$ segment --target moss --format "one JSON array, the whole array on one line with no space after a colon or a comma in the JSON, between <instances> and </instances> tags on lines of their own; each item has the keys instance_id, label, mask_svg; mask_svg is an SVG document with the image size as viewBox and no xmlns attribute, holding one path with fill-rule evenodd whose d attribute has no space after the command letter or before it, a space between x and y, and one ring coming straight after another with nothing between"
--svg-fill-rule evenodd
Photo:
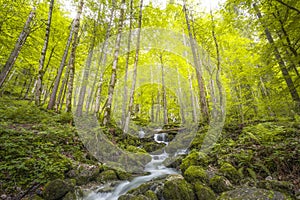
<instances>
[{"instance_id":1,"label":"moss","mask_svg":"<svg viewBox=\"0 0 300 200\"><path fill-rule=\"evenodd\" d=\"M199 183L195 183L194 186L195 193L198 200L212 200L216 199L216 197L214 193L211 189L211 188L208 187L203 184Z\"/></svg>"},{"instance_id":2,"label":"moss","mask_svg":"<svg viewBox=\"0 0 300 200\"><path fill-rule=\"evenodd\" d=\"M68 192L64 197L62 200L72 200L77 199L76 194L73 192Z\"/></svg>"},{"instance_id":3,"label":"moss","mask_svg":"<svg viewBox=\"0 0 300 200\"><path fill-rule=\"evenodd\" d=\"M240 177L239 173L236 168L229 163L223 163L219 171L221 174L227 178L228 178L229 181L235 184L237 184L239 181Z\"/></svg>"},{"instance_id":4,"label":"moss","mask_svg":"<svg viewBox=\"0 0 300 200\"><path fill-rule=\"evenodd\" d=\"M286 181L269 180L263 180L265 181L261 181L258 183L258 187L265 189L273 190L281 192L288 194L293 194L293 184L290 183Z\"/></svg>"},{"instance_id":5,"label":"moss","mask_svg":"<svg viewBox=\"0 0 300 200\"><path fill-rule=\"evenodd\" d=\"M200 166L189 166L184 173L184 177L188 182L193 183L197 182L201 182L205 184L209 183L208 182L208 175L204 169Z\"/></svg>"},{"instance_id":6,"label":"moss","mask_svg":"<svg viewBox=\"0 0 300 200\"><path fill-rule=\"evenodd\" d=\"M229 191L222 193L218 200L251 200L255 199L266 200L271 200L269 199L276 200L291 200L291 196L290 198L289 196L279 192L270 190L260 189L252 187L240 187L242 188L237 188L234 190Z\"/></svg>"},{"instance_id":7,"label":"moss","mask_svg":"<svg viewBox=\"0 0 300 200\"><path fill-rule=\"evenodd\" d=\"M151 190L147 190L149 191L146 191L145 196L149 198L149 200L158 200L157 195L155 194L156 193Z\"/></svg>"},{"instance_id":8,"label":"moss","mask_svg":"<svg viewBox=\"0 0 300 200\"><path fill-rule=\"evenodd\" d=\"M232 186L230 182L225 177L217 175L216 175L210 179L209 182L210 187L217 193L221 193L229 190L232 189Z\"/></svg>"},{"instance_id":9,"label":"moss","mask_svg":"<svg viewBox=\"0 0 300 200\"><path fill-rule=\"evenodd\" d=\"M118 178L116 172L113 170L108 170L106 171L105 171L101 173L100 174L97 178L97 180L96 178L97 182L101 182L104 183L111 180L118 180Z\"/></svg>"},{"instance_id":10,"label":"moss","mask_svg":"<svg viewBox=\"0 0 300 200\"><path fill-rule=\"evenodd\" d=\"M164 200L194 200L194 194L190 184L189 184L183 179L175 178L167 181L166 181L162 192Z\"/></svg>"},{"instance_id":11,"label":"moss","mask_svg":"<svg viewBox=\"0 0 300 200\"><path fill-rule=\"evenodd\" d=\"M50 182L46 184L45 189L43 195L44 199L47 200L54 200L63 198L68 192L74 190L73 186L69 183L65 181L60 179L56 179L56 180Z\"/></svg>"},{"instance_id":12,"label":"moss","mask_svg":"<svg viewBox=\"0 0 300 200\"><path fill-rule=\"evenodd\" d=\"M201 152L193 151L191 151L187 157L186 157L182 160L182 164L180 165L180 169L181 169L183 173L189 166L194 165L198 166L207 167L208 163L208 159L207 155Z\"/></svg>"}]
</instances>

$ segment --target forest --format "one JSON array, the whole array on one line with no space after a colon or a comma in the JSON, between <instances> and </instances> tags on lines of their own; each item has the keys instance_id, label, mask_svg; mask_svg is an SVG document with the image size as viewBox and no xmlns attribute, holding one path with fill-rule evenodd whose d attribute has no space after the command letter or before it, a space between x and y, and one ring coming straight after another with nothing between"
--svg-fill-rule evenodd
<instances>
[{"instance_id":1,"label":"forest","mask_svg":"<svg viewBox=\"0 0 300 200\"><path fill-rule=\"evenodd\" d=\"M0 199L9 200L29 199L36 200L186 200L270 200L300 199L300 5L300 1L288 0L235 0L213 1L173 0L0 0Z\"/></svg>"}]
</instances>

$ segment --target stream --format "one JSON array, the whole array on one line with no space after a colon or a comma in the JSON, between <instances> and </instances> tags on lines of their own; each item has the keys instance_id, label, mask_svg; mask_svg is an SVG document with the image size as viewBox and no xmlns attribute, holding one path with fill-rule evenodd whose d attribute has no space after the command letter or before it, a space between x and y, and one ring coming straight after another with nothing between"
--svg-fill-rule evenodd
<instances>
[{"instance_id":1,"label":"stream","mask_svg":"<svg viewBox=\"0 0 300 200\"><path fill-rule=\"evenodd\" d=\"M85 200L117 200L120 196L125 194L130 190L134 188L136 188L144 183L145 183L156 178L166 176L164 175L177 174L179 173L174 169L172 168L167 168L167 167L163 165L163 161L170 156L164 151L162 154L158 155L151 155L152 159L148 164L146 164L144 171L149 173L151 174L137 177L130 181L126 181L122 182L118 185L115 188L112 192L101 193L92 191L88 196L83 199ZM168 146L168 142L166 138L166 133L160 133L154 135L154 140L158 143L164 143ZM178 152L182 155L184 151ZM97 188L100 189L102 188Z\"/></svg>"}]
</instances>

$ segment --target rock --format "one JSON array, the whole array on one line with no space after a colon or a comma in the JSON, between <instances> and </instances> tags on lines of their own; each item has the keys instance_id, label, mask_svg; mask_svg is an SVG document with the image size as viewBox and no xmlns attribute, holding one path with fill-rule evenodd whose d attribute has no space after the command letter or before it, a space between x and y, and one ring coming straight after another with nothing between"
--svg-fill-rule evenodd
<instances>
[{"instance_id":1,"label":"rock","mask_svg":"<svg viewBox=\"0 0 300 200\"><path fill-rule=\"evenodd\" d=\"M167 200L194 200L194 194L191 185L186 182L183 178L178 176L179 175L171 175L167 180L164 185L164 187L162 193L164 199Z\"/></svg>"},{"instance_id":2,"label":"rock","mask_svg":"<svg viewBox=\"0 0 300 200\"><path fill-rule=\"evenodd\" d=\"M139 195L137 196L130 194L126 194L121 196L117 199L120 200L153 200L143 195Z\"/></svg>"},{"instance_id":3,"label":"rock","mask_svg":"<svg viewBox=\"0 0 300 200\"><path fill-rule=\"evenodd\" d=\"M256 199L263 200L292 200L291 197L288 196L280 192L276 191L261 189L256 188L252 187L241 187L230 191L224 192L221 195L217 200L252 200Z\"/></svg>"},{"instance_id":4,"label":"rock","mask_svg":"<svg viewBox=\"0 0 300 200\"><path fill-rule=\"evenodd\" d=\"M176 157L170 157L166 159L163 163L166 167L171 168L179 169L179 167L181 164L184 156L182 155L180 155Z\"/></svg>"},{"instance_id":5,"label":"rock","mask_svg":"<svg viewBox=\"0 0 300 200\"><path fill-rule=\"evenodd\" d=\"M210 179L209 182L210 187L217 193L221 193L232 189L232 186L230 182L227 178L226 178L222 176L216 175Z\"/></svg>"},{"instance_id":6,"label":"rock","mask_svg":"<svg viewBox=\"0 0 300 200\"><path fill-rule=\"evenodd\" d=\"M43 200L43 198L36 194L34 195L29 199L32 200Z\"/></svg>"},{"instance_id":7,"label":"rock","mask_svg":"<svg viewBox=\"0 0 300 200\"><path fill-rule=\"evenodd\" d=\"M63 198L62 200L73 200L77 199L76 194L73 192L68 192Z\"/></svg>"},{"instance_id":8,"label":"rock","mask_svg":"<svg viewBox=\"0 0 300 200\"><path fill-rule=\"evenodd\" d=\"M214 193L211 189L211 188L208 187L201 183L195 183L194 186L195 193L198 200L215 200L216 198L215 194Z\"/></svg>"},{"instance_id":9,"label":"rock","mask_svg":"<svg viewBox=\"0 0 300 200\"><path fill-rule=\"evenodd\" d=\"M270 179L268 180L260 181L257 185L257 187L265 189L273 190L289 194L290 195L294 194L293 193L293 184L290 183L285 181L271 180Z\"/></svg>"},{"instance_id":10,"label":"rock","mask_svg":"<svg viewBox=\"0 0 300 200\"><path fill-rule=\"evenodd\" d=\"M237 169L229 163L223 163L219 171L221 174L222 175L226 177L229 181L235 184L237 184L238 183L240 178L241 178Z\"/></svg>"},{"instance_id":11,"label":"rock","mask_svg":"<svg viewBox=\"0 0 300 200\"><path fill-rule=\"evenodd\" d=\"M201 166L205 168L207 167L208 163L208 159L207 155L201 152L195 151L191 151L188 156L187 156L182 160L182 164L180 165L180 169L181 169L183 173L189 166L193 165L197 166Z\"/></svg>"},{"instance_id":12,"label":"rock","mask_svg":"<svg viewBox=\"0 0 300 200\"><path fill-rule=\"evenodd\" d=\"M59 179L57 179L55 180L50 182L46 184L45 189L43 195L44 199L47 200L54 200L61 199L69 192L74 190L74 184L73 186L70 182Z\"/></svg>"},{"instance_id":13,"label":"rock","mask_svg":"<svg viewBox=\"0 0 300 200\"><path fill-rule=\"evenodd\" d=\"M206 184L208 183L208 175L204 169L200 166L189 166L184 173L184 177L187 181L191 183L200 182Z\"/></svg>"},{"instance_id":14,"label":"rock","mask_svg":"<svg viewBox=\"0 0 300 200\"><path fill-rule=\"evenodd\" d=\"M151 190L148 190L145 194L146 198L147 196L149 200L158 200L157 195L155 194L156 193Z\"/></svg>"},{"instance_id":15,"label":"rock","mask_svg":"<svg viewBox=\"0 0 300 200\"><path fill-rule=\"evenodd\" d=\"M113 180L118 180L118 178L116 172L113 170L108 170L106 171L105 171L101 173L100 174L97 178L97 180L96 178L97 182L105 183L105 182Z\"/></svg>"},{"instance_id":16,"label":"rock","mask_svg":"<svg viewBox=\"0 0 300 200\"><path fill-rule=\"evenodd\" d=\"M74 170L72 170L68 173L68 177L74 178L76 180L76 184L79 185L84 185L88 183L88 182L95 181L100 172L100 168L96 166L92 165L89 165L83 164L79 166L78 169Z\"/></svg>"}]
</instances>

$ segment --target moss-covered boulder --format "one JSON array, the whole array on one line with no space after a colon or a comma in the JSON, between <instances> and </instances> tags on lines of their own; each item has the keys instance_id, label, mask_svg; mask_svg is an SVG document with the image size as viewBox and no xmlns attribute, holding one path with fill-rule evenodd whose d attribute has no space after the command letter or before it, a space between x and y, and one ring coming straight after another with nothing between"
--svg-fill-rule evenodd
<instances>
[{"instance_id":1,"label":"moss-covered boulder","mask_svg":"<svg viewBox=\"0 0 300 200\"><path fill-rule=\"evenodd\" d=\"M149 200L158 200L158 198L154 191L150 190L148 190L147 192L146 190L145 196L149 198Z\"/></svg>"},{"instance_id":2,"label":"moss-covered boulder","mask_svg":"<svg viewBox=\"0 0 300 200\"><path fill-rule=\"evenodd\" d=\"M50 182L45 185L45 189L43 193L43 198L46 200L53 200L62 199L68 192L72 192L74 190L74 186L70 181L60 180L62 179L57 179Z\"/></svg>"},{"instance_id":3,"label":"moss-covered boulder","mask_svg":"<svg viewBox=\"0 0 300 200\"><path fill-rule=\"evenodd\" d=\"M228 179L222 176L216 175L210 179L209 182L210 187L217 193L221 193L232 189L233 188L232 185Z\"/></svg>"},{"instance_id":4,"label":"moss-covered boulder","mask_svg":"<svg viewBox=\"0 0 300 200\"><path fill-rule=\"evenodd\" d=\"M292 183L286 181L270 180L262 180L264 181L260 181L257 185L257 187L270 190L273 190L285 193L291 195L293 194L293 184L290 184Z\"/></svg>"},{"instance_id":5,"label":"moss-covered boulder","mask_svg":"<svg viewBox=\"0 0 300 200\"><path fill-rule=\"evenodd\" d=\"M114 180L118 180L118 177L115 171L113 170L107 170L103 172L99 174L100 175L96 178L97 182L106 183L106 182Z\"/></svg>"},{"instance_id":6,"label":"moss-covered boulder","mask_svg":"<svg viewBox=\"0 0 300 200\"><path fill-rule=\"evenodd\" d=\"M214 193L211 189L212 188L210 188L205 185L201 183L195 183L194 186L195 196L196 194L197 200L215 200L216 198L215 194Z\"/></svg>"},{"instance_id":7,"label":"moss-covered boulder","mask_svg":"<svg viewBox=\"0 0 300 200\"><path fill-rule=\"evenodd\" d=\"M220 197L216 200L252 200L256 199L263 200L292 200L292 198L287 195L277 191L268 190L255 188L253 187L241 187L233 190L222 193Z\"/></svg>"},{"instance_id":8,"label":"moss-covered boulder","mask_svg":"<svg viewBox=\"0 0 300 200\"><path fill-rule=\"evenodd\" d=\"M231 182L235 184L237 184L239 182L240 178L241 178L239 173L237 169L229 163L223 163L220 168L219 173L224 176Z\"/></svg>"},{"instance_id":9,"label":"moss-covered boulder","mask_svg":"<svg viewBox=\"0 0 300 200\"><path fill-rule=\"evenodd\" d=\"M93 165L92 165L83 164L79 165L77 169L70 170L67 175L68 177L76 180L76 185L84 185L92 181L95 181L97 176L98 176L101 170L102 169L97 166Z\"/></svg>"},{"instance_id":10,"label":"moss-covered boulder","mask_svg":"<svg viewBox=\"0 0 300 200\"><path fill-rule=\"evenodd\" d=\"M167 200L194 200L194 194L192 188L192 186L188 183L186 182L182 176L175 175L171 175L167 180L164 185L164 187L162 193L164 199Z\"/></svg>"},{"instance_id":11,"label":"moss-covered boulder","mask_svg":"<svg viewBox=\"0 0 300 200\"><path fill-rule=\"evenodd\" d=\"M75 192L68 192L63 198L62 200L73 200L77 199Z\"/></svg>"},{"instance_id":12,"label":"moss-covered boulder","mask_svg":"<svg viewBox=\"0 0 300 200\"><path fill-rule=\"evenodd\" d=\"M195 151L191 151L188 156L185 157L182 161L180 168L182 171L183 173L189 166L193 165L197 166L201 166L205 168L207 167L208 163L208 159L207 155L201 152Z\"/></svg>"},{"instance_id":13,"label":"moss-covered boulder","mask_svg":"<svg viewBox=\"0 0 300 200\"><path fill-rule=\"evenodd\" d=\"M208 180L208 175L204 169L200 166L189 166L184 173L184 177L188 182L193 183L197 182L201 182L205 184L207 184L209 179Z\"/></svg>"}]
</instances>

